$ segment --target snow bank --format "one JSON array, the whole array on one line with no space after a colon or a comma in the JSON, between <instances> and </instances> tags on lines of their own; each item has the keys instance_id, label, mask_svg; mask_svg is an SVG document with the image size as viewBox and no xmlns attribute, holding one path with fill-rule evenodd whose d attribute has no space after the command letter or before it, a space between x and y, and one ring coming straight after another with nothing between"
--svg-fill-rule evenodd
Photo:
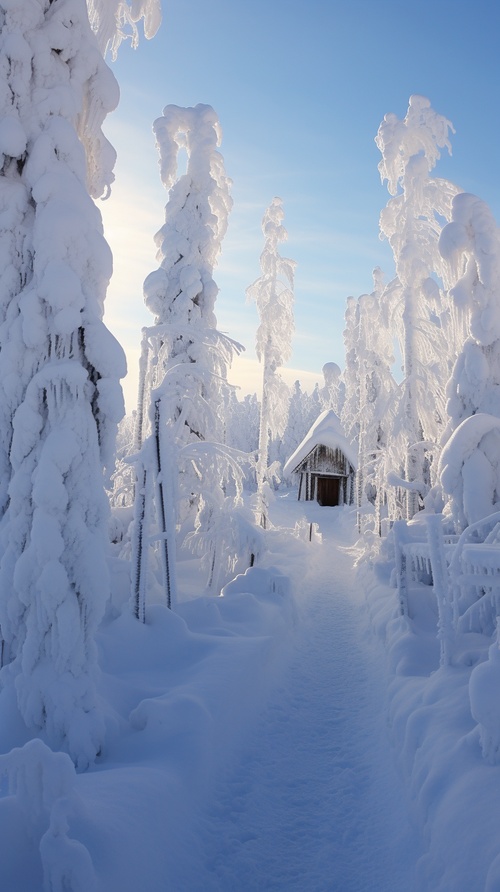
<instances>
[{"instance_id":1,"label":"snow bank","mask_svg":"<svg viewBox=\"0 0 500 892\"><path fill-rule=\"evenodd\" d=\"M2 884L5 889L37 889L42 887L49 892L92 892L96 887L96 878L91 857L85 844L75 837L75 824L85 811L83 803L76 790L76 773L71 759L63 752L54 753L40 740L36 738L0 757L0 775L5 775L7 782L7 796L0 798L0 820L2 827ZM72 836L69 835L71 822Z\"/></svg>"},{"instance_id":2,"label":"snow bank","mask_svg":"<svg viewBox=\"0 0 500 892\"><path fill-rule=\"evenodd\" d=\"M304 554L316 546L299 541L288 531L270 531L270 551L259 567L250 568L224 588L220 597L197 597L180 605L177 614L157 603L147 608L144 625L132 616L129 603L129 581L125 562L113 559L113 602L98 634L99 666L98 693L106 725L105 743L94 768L77 775L68 755L51 752L40 739L23 745L26 733L9 687L0 692L0 750L9 753L0 758L0 773L7 775L7 784L0 786L0 856L3 888L81 892L157 892L181 888L178 871L191 861L195 821L219 771L249 729L286 663L295 617L295 600L284 565L304 576Z\"/></svg>"},{"instance_id":3,"label":"snow bank","mask_svg":"<svg viewBox=\"0 0 500 892\"><path fill-rule=\"evenodd\" d=\"M487 661L491 638L475 633L463 634L453 665L440 667L437 606L431 586L417 585L410 589L410 618L399 615L395 590L389 586L392 563L389 540L383 547L383 556L372 566L361 564L360 577L365 587L374 630L385 642L391 679L389 689L389 716L394 744L413 799L416 816L422 829L427 851L417 865L416 889L437 892L468 892L472 889L494 891L500 889L500 833L497 819L500 790L500 766L492 764L497 758L500 741L500 720L497 706L499 670L497 644L491 650Z\"/></svg>"}]
</instances>

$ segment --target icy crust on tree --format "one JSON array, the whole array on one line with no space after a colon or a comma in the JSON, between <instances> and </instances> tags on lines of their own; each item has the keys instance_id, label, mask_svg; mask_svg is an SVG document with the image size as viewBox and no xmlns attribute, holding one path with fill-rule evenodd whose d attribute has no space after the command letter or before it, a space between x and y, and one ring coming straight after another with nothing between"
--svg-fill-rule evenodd
<instances>
[{"instance_id":1,"label":"icy crust on tree","mask_svg":"<svg viewBox=\"0 0 500 892\"><path fill-rule=\"evenodd\" d=\"M92 29L96 33L100 48L103 55L109 50L113 59L116 59L121 42L130 37L133 49L138 46L139 36L137 24L142 18L145 38L150 39L156 35L161 23L161 0L115 0L87 0L88 13Z\"/></svg>"},{"instance_id":2,"label":"icy crust on tree","mask_svg":"<svg viewBox=\"0 0 500 892\"><path fill-rule=\"evenodd\" d=\"M83 118L104 115L117 101L116 81L100 57L89 27L84 4L78 0L55 0L50 5L31 0L3 13L0 38L4 46L0 58L6 76L0 132L11 134L9 145L4 138L0 183L0 329L3 405L12 414L35 367L32 354L51 360L81 355L96 391L93 397L103 459L112 460L114 425L122 414L121 390L117 380L126 373L123 351L102 323L105 293L112 271L112 256L103 236L101 216L88 195L88 185L97 197L109 182L109 176L102 180L99 153L88 140L85 152L74 128L80 128ZM89 157L96 173L90 185L84 168ZM107 417L111 422L111 431L107 432ZM19 352L19 344L29 348Z\"/></svg>"},{"instance_id":3,"label":"icy crust on tree","mask_svg":"<svg viewBox=\"0 0 500 892\"><path fill-rule=\"evenodd\" d=\"M441 155L440 149L446 148L451 155L451 144L448 137L449 131L455 133L452 123L434 110L428 98L415 94L410 97L406 116L402 121L393 113L386 114L381 124L375 141L383 156L378 166L382 182L387 180L390 194L395 196L414 169L418 177L420 164L428 172L434 168ZM412 159L408 171L408 158Z\"/></svg>"},{"instance_id":4,"label":"icy crust on tree","mask_svg":"<svg viewBox=\"0 0 500 892\"><path fill-rule=\"evenodd\" d=\"M447 440L451 433L463 419L480 411L500 418L500 234L494 218L487 204L472 194L462 193L453 200L453 219L442 231L439 244L442 255L454 270L456 283L450 293L457 305L469 314L469 335L458 356L447 389L449 423L443 439Z\"/></svg>"},{"instance_id":5,"label":"icy crust on tree","mask_svg":"<svg viewBox=\"0 0 500 892\"><path fill-rule=\"evenodd\" d=\"M283 471L285 475L291 474L317 445L324 445L333 450L340 449L344 454L353 468L357 470L357 452L356 445L349 442L345 437L341 423L335 412L331 409L323 412L315 422L295 451L285 464Z\"/></svg>"},{"instance_id":6,"label":"icy crust on tree","mask_svg":"<svg viewBox=\"0 0 500 892\"><path fill-rule=\"evenodd\" d=\"M11 594L1 602L2 633L13 659L2 672L15 683L20 712L29 728L42 730L51 746L66 748L79 768L89 765L102 744L103 726L95 704L96 649L94 639L109 593L108 569L103 544L107 529L108 507L101 480L101 469L95 425L86 393L87 375L80 365L70 361L45 365L27 387L26 398L15 415L12 445L13 475L10 487L10 502L1 536L5 549L0 569L0 585Z\"/></svg>"},{"instance_id":7,"label":"icy crust on tree","mask_svg":"<svg viewBox=\"0 0 500 892\"><path fill-rule=\"evenodd\" d=\"M80 768L91 762L102 743L102 726L95 707L93 678L97 664L93 638L109 591L104 553L108 508L103 489L103 465L112 463L116 425L124 413L120 379L127 372L123 351L103 323L104 298L112 269L111 253L103 237L101 216L88 193L89 186L97 196L109 181L106 151L96 134L106 110L114 105L117 95L115 80L104 65L89 25L84 0L19 0L14 4L0 1L0 104L0 149L0 401L2 504L0 586L3 593L0 608L5 678L15 679L21 713L29 727L46 734L51 746L66 746Z\"/></svg>"},{"instance_id":8,"label":"icy crust on tree","mask_svg":"<svg viewBox=\"0 0 500 892\"><path fill-rule=\"evenodd\" d=\"M114 179L113 170L116 154L101 129L105 116L118 104L119 90L113 74L103 60L94 36L90 29L84 0L19 0L15 3L5 1L0 4L0 162L4 171L18 164L22 166L25 158L45 132L48 122L60 118L70 121L76 130L85 150L87 165L87 188L96 199L108 191ZM60 134L57 150L63 157L75 151Z\"/></svg>"}]
</instances>

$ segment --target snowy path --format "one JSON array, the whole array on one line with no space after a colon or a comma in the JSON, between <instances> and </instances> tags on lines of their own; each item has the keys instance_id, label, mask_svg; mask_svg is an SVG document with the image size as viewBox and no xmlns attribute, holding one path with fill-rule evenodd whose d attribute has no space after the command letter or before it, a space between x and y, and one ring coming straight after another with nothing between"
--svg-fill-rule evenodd
<instances>
[{"instance_id":1,"label":"snowy path","mask_svg":"<svg viewBox=\"0 0 500 892\"><path fill-rule=\"evenodd\" d=\"M289 667L238 758L218 784L212 804L202 819L201 840L197 840L188 887L191 892L246 892L280 890L291 892L406 892L413 887L413 866L421 852L405 810L405 799L388 744L385 718L384 681L380 648L367 634L361 599L353 593L352 557L343 545L339 510L332 509L322 523L324 546L316 551L316 566L304 582L304 607Z\"/></svg>"}]
</instances>

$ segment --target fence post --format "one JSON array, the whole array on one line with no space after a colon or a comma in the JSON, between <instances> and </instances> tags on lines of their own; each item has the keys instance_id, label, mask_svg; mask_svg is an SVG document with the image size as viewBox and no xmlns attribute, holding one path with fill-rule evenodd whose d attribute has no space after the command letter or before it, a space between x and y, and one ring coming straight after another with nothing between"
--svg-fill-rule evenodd
<instances>
[{"instance_id":1,"label":"fence post","mask_svg":"<svg viewBox=\"0 0 500 892\"><path fill-rule=\"evenodd\" d=\"M395 556L397 589L399 598L400 610L401 615L405 616L409 616L408 603L407 578L407 560L403 549L404 545L404 532L406 529L406 521L399 520L393 523L393 529Z\"/></svg>"},{"instance_id":2,"label":"fence post","mask_svg":"<svg viewBox=\"0 0 500 892\"><path fill-rule=\"evenodd\" d=\"M440 640L440 666L450 665L454 639L453 624L453 611L445 552L444 539L441 514L426 516L427 533L429 552L433 581L433 587L437 602L438 610L438 636Z\"/></svg>"}]
</instances>

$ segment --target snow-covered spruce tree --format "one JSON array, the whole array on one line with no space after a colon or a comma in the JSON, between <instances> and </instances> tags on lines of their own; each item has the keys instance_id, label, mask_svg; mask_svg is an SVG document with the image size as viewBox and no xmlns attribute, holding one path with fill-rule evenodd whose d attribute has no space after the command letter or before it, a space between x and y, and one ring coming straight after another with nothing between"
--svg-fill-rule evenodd
<instances>
[{"instance_id":1,"label":"snow-covered spruce tree","mask_svg":"<svg viewBox=\"0 0 500 892\"><path fill-rule=\"evenodd\" d=\"M257 503L256 514L259 523L265 528L267 524L266 488L270 482L270 471L268 467L269 438L283 433L288 405L288 389L277 371L291 356L291 341L294 329L293 306L293 283L295 262L280 256L277 246L288 238L282 222L284 214L281 198L275 197L266 211L262 223L265 245L260 259L262 275L247 289L248 297L256 301L260 319L256 340L256 352L263 369L263 383L257 468Z\"/></svg>"},{"instance_id":2,"label":"snow-covered spruce tree","mask_svg":"<svg viewBox=\"0 0 500 892\"><path fill-rule=\"evenodd\" d=\"M343 374L344 396L340 418L345 435L349 443L357 447L359 432L360 386L360 355L363 348L360 338L361 330L359 324L359 301L350 295L347 299L345 315L345 328L343 333L345 349L345 365Z\"/></svg>"},{"instance_id":3,"label":"snow-covered spruce tree","mask_svg":"<svg viewBox=\"0 0 500 892\"><path fill-rule=\"evenodd\" d=\"M222 560L221 516L226 517L231 476L238 479L234 493L239 493L240 482L236 464L224 446L223 391L227 384L227 368L241 347L218 331L214 309L218 289L213 277L232 202L221 154L217 150L220 143L220 125L212 107L200 104L190 109L168 105L153 125L159 150L162 182L169 191L164 224L156 237L160 267L147 277L144 284L145 303L155 316L154 326L144 330L139 393L137 447L143 450L134 539L134 593L137 614L142 616L147 576L143 562L147 552L142 548L143 531L149 522L147 474L155 480L155 513L161 539L164 576L168 604L175 600L175 550L176 528L183 521L185 534L207 564L209 587L216 587ZM187 172L178 177L178 165L180 149L187 151ZM180 496L184 497L183 514L176 509Z\"/></svg>"},{"instance_id":4,"label":"snow-covered spruce tree","mask_svg":"<svg viewBox=\"0 0 500 892\"><path fill-rule=\"evenodd\" d=\"M288 404L288 410L286 424L282 436L278 439L281 445L280 452L280 458L283 466L293 453L306 434L310 426L308 426L309 414L309 397L307 393L303 392L299 381L297 380L292 389Z\"/></svg>"},{"instance_id":5,"label":"snow-covered spruce tree","mask_svg":"<svg viewBox=\"0 0 500 892\"><path fill-rule=\"evenodd\" d=\"M115 453L115 469L111 478L111 489L109 495L110 502L112 509L132 508L134 500L135 478L132 457L135 453L134 446L135 442L136 412L123 418L118 426Z\"/></svg>"},{"instance_id":6,"label":"snow-covered spruce tree","mask_svg":"<svg viewBox=\"0 0 500 892\"><path fill-rule=\"evenodd\" d=\"M447 409L449 420L443 437L444 449L441 464L441 483L450 500L450 509L459 528L463 528L480 517L497 509L500 501L500 481L498 477L498 420L500 416L500 231L488 206L473 194L461 193L453 200L453 219L442 231L439 244L442 255L450 264L457 282L449 294L468 320L469 334L458 355L447 389ZM465 424L473 416L477 416L475 423Z\"/></svg>"},{"instance_id":7,"label":"snow-covered spruce tree","mask_svg":"<svg viewBox=\"0 0 500 892\"><path fill-rule=\"evenodd\" d=\"M228 395L228 400L226 408L226 444L229 448L245 453L252 453L255 458L258 451L260 408L260 404L256 394L246 395L242 400L238 399L234 390L230 389ZM255 469L255 460L252 460L244 470L244 488L250 492L254 492L256 488Z\"/></svg>"},{"instance_id":8,"label":"snow-covered spruce tree","mask_svg":"<svg viewBox=\"0 0 500 892\"><path fill-rule=\"evenodd\" d=\"M323 408L320 388L318 382L316 382L315 386L309 397L308 402L309 428L318 419L319 415L323 412Z\"/></svg>"},{"instance_id":9,"label":"snow-covered spruce tree","mask_svg":"<svg viewBox=\"0 0 500 892\"><path fill-rule=\"evenodd\" d=\"M340 368L336 363L331 361L324 364L322 370L324 381L324 386L320 392L322 411L333 409L340 419L345 398L345 385L342 378L342 373Z\"/></svg>"},{"instance_id":10,"label":"snow-covered spruce tree","mask_svg":"<svg viewBox=\"0 0 500 892\"><path fill-rule=\"evenodd\" d=\"M380 526L380 510L385 499L385 485L387 434L391 419L390 400L396 386L391 373L392 353L392 337L388 327L387 314L383 299L382 272L378 268L373 271L374 291L358 298L348 297L344 337L346 361L343 379L345 383L345 397L341 418L349 442L356 447L358 454L358 469L356 477L358 516L358 527L361 521L361 509L369 500L376 505L376 528Z\"/></svg>"},{"instance_id":11,"label":"snow-covered spruce tree","mask_svg":"<svg viewBox=\"0 0 500 892\"><path fill-rule=\"evenodd\" d=\"M450 149L448 134L452 128L450 122L431 108L429 100L420 96L411 96L405 120L400 120L393 114L386 115L377 134L376 143L382 154L379 171L393 197L382 212L380 222L381 234L388 239L393 252L401 293L398 305L400 340L404 378L393 441L398 441L405 478L409 485L406 498L406 516L410 519L418 508L418 490L423 491L429 482L429 449L433 451L441 435L445 409L444 392L440 384L449 377L450 355L455 345L455 335L443 303L440 283L447 287L447 267L438 251L438 241L443 221L450 220L452 199L460 190L447 180L429 177L440 156L440 148Z\"/></svg>"},{"instance_id":12,"label":"snow-covered spruce tree","mask_svg":"<svg viewBox=\"0 0 500 892\"><path fill-rule=\"evenodd\" d=\"M359 297L358 306L359 321L358 328L358 346L359 400L357 494L358 517L364 504L369 500L376 504L377 514L376 527L380 528L380 511L385 494L384 475L380 473L387 444L391 402L395 389L395 384L391 371L394 360L392 353L392 340L384 305L381 299L383 290L381 271L377 268L374 272L374 292Z\"/></svg>"},{"instance_id":13,"label":"snow-covered spruce tree","mask_svg":"<svg viewBox=\"0 0 500 892\"><path fill-rule=\"evenodd\" d=\"M0 408L2 439L1 477L9 484L2 494L0 589L0 618L3 642L3 683L15 685L20 713L29 728L45 735L51 746L66 748L79 768L92 761L102 744L103 729L94 691L96 652L93 638L109 593L105 548L108 513L102 470L112 457L116 424L124 413L119 379L126 372L123 352L102 322L104 297L112 266L110 251L103 238L101 216L88 193L98 198L111 183L114 153L100 130L105 114L118 103L117 83L103 60L89 24L85 0L1 0L0 5L0 200L2 209L0 236Z\"/></svg>"},{"instance_id":14,"label":"snow-covered spruce tree","mask_svg":"<svg viewBox=\"0 0 500 892\"><path fill-rule=\"evenodd\" d=\"M230 389L227 410L228 416L226 422L226 443L230 447L243 452L257 452L258 446L260 405L256 394L247 394L241 401L237 397L235 391Z\"/></svg>"}]
</instances>

